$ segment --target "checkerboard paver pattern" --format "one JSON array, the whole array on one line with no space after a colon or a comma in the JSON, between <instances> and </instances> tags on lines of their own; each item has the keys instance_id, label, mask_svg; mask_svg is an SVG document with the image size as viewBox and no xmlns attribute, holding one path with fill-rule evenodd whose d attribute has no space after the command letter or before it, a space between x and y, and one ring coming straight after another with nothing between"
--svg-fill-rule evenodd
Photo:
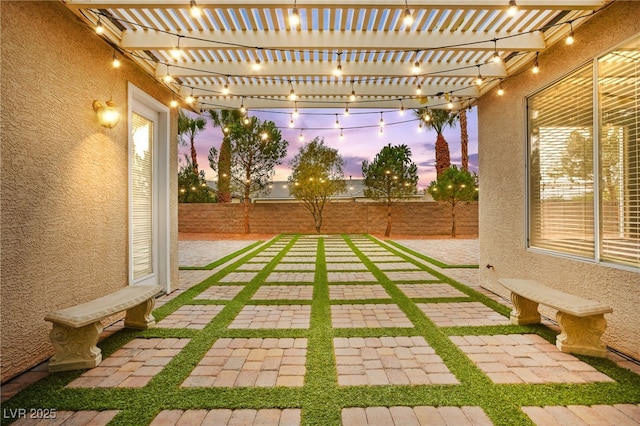
<instances>
[{"instance_id":1,"label":"checkerboard paver pattern","mask_svg":"<svg viewBox=\"0 0 640 426\"><path fill-rule=\"evenodd\" d=\"M301 420L301 409L262 409L258 410L250 409L239 409L235 410L225 409L214 409L212 410L164 410L158 414L150 426L165 426L182 425L186 426L195 425L207 425L216 426L233 425L242 426L249 425L272 426L296 426L300 424Z\"/></svg>"},{"instance_id":2,"label":"checkerboard paver pattern","mask_svg":"<svg viewBox=\"0 0 640 426\"><path fill-rule=\"evenodd\" d=\"M154 338L152 339L134 339L124 345L107 358L102 361L99 366L89 370L66 386L69 388L107 388L111 387L130 388L144 387L158 373L189 343L190 339L166 338Z\"/></svg>"},{"instance_id":3,"label":"checkerboard paver pattern","mask_svg":"<svg viewBox=\"0 0 640 426\"><path fill-rule=\"evenodd\" d=\"M251 298L254 300L311 300L313 295L313 285L262 285Z\"/></svg>"},{"instance_id":4,"label":"checkerboard paver pattern","mask_svg":"<svg viewBox=\"0 0 640 426\"><path fill-rule=\"evenodd\" d=\"M355 284L347 285L334 285L329 285L329 296L331 300L343 300L386 299L390 298L389 294L386 291L383 286L375 284L367 285L359 285Z\"/></svg>"},{"instance_id":5,"label":"checkerboard paver pattern","mask_svg":"<svg viewBox=\"0 0 640 426\"><path fill-rule=\"evenodd\" d=\"M572 355L567 353L560 352L556 346L535 334L513 334L509 335L479 336L451 336L450 339L495 383L526 383L530 384L551 383L578 383L613 382L614 380Z\"/></svg>"},{"instance_id":6,"label":"checkerboard paver pattern","mask_svg":"<svg viewBox=\"0 0 640 426\"><path fill-rule=\"evenodd\" d=\"M510 325L509 319L483 304L479 302L456 302L454 303L418 303L417 306L424 314L438 326L444 327L465 326L480 326L503 325Z\"/></svg>"},{"instance_id":7,"label":"checkerboard paver pattern","mask_svg":"<svg viewBox=\"0 0 640 426\"><path fill-rule=\"evenodd\" d=\"M279 386L298 387L303 385L306 367L307 338L284 338L280 339L272 338L219 338L183 383L181 387L268 387Z\"/></svg>"},{"instance_id":8,"label":"checkerboard paver pattern","mask_svg":"<svg viewBox=\"0 0 640 426\"><path fill-rule=\"evenodd\" d=\"M25 418L20 419L13 423L14 426L39 425L80 425L105 426L120 412L118 410L92 411L87 410L83 411L55 411L55 419L48 420L38 420L29 418L29 415Z\"/></svg>"},{"instance_id":9,"label":"checkerboard paver pattern","mask_svg":"<svg viewBox=\"0 0 640 426\"><path fill-rule=\"evenodd\" d=\"M249 282L254 279L258 272L231 272L225 276L220 279L219 282L224 283L245 283Z\"/></svg>"},{"instance_id":10,"label":"checkerboard paver pattern","mask_svg":"<svg viewBox=\"0 0 640 426\"><path fill-rule=\"evenodd\" d=\"M220 313L225 306L219 305L184 305L157 323L157 327L164 328L177 328L198 329L202 329L207 326L212 319L219 313Z\"/></svg>"},{"instance_id":11,"label":"checkerboard paver pattern","mask_svg":"<svg viewBox=\"0 0 640 426\"><path fill-rule=\"evenodd\" d=\"M334 347L338 376L338 385L343 386L374 385L417 385L440 384L459 384L455 377L449 370L442 360L421 336L401 337L343 338L334 338Z\"/></svg>"},{"instance_id":12,"label":"checkerboard paver pattern","mask_svg":"<svg viewBox=\"0 0 640 426\"><path fill-rule=\"evenodd\" d=\"M336 328L373 328L396 327L413 327L413 324L396 304L345 304L331 306L332 325Z\"/></svg>"},{"instance_id":13,"label":"checkerboard paver pattern","mask_svg":"<svg viewBox=\"0 0 640 426\"><path fill-rule=\"evenodd\" d=\"M444 298L463 297L467 297L467 295L448 284L398 284L397 287L408 297L413 299L422 298Z\"/></svg>"},{"instance_id":14,"label":"checkerboard paver pattern","mask_svg":"<svg viewBox=\"0 0 640 426\"><path fill-rule=\"evenodd\" d=\"M227 286L223 286L215 285L205 290L194 298L198 300L232 300L236 296L243 290L245 286L239 285Z\"/></svg>"},{"instance_id":15,"label":"checkerboard paver pattern","mask_svg":"<svg viewBox=\"0 0 640 426\"><path fill-rule=\"evenodd\" d=\"M311 305L246 305L227 328L233 329L262 329L266 328L281 329L304 329L309 327L311 309Z\"/></svg>"},{"instance_id":16,"label":"checkerboard paver pattern","mask_svg":"<svg viewBox=\"0 0 640 426\"><path fill-rule=\"evenodd\" d=\"M267 277L266 282L287 283L293 283L312 282L314 281L315 273L313 272L273 272Z\"/></svg>"},{"instance_id":17,"label":"checkerboard paver pattern","mask_svg":"<svg viewBox=\"0 0 640 426\"><path fill-rule=\"evenodd\" d=\"M640 404L636 405L632 404L616 404L614 405L601 405L583 406L579 405L563 406L548 406L542 407L532 406L522 407L522 411L538 426L588 425L598 426L605 425L625 425L629 426L634 425L640 425Z\"/></svg>"},{"instance_id":18,"label":"checkerboard paver pattern","mask_svg":"<svg viewBox=\"0 0 640 426\"><path fill-rule=\"evenodd\" d=\"M392 281L426 281L438 279L436 277L425 271L385 271L385 275Z\"/></svg>"},{"instance_id":19,"label":"checkerboard paver pattern","mask_svg":"<svg viewBox=\"0 0 640 426\"><path fill-rule=\"evenodd\" d=\"M370 407L364 408L356 407L342 409L342 426L391 426L404 425L421 426L425 425L478 426L489 426L493 424L483 410L479 407L466 406L462 407L446 407L418 406L414 407L400 406L392 407Z\"/></svg>"},{"instance_id":20,"label":"checkerboard paver pattern","mask_svg":"<svg viewBox=\"0 0 640 426\"><path fill-rule=\"evenodd\" d=\"M329 283L336 282L375 282L376 280L374 276L371 272L366 271L356 272L347 271L343 272L327 272Z\"/></svg>"}]
</instances>

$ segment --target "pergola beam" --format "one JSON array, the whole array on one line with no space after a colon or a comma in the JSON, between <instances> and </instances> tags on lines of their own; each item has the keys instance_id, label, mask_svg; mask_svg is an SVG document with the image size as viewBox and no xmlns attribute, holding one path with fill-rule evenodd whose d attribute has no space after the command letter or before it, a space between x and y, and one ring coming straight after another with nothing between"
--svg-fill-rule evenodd
<instances>
[{"instance_id":1,"label":"pergola beam","mask_svg":"<svg viewBox=\"0 0 640 426\"><path fill-rule=\"evenodd\" d=\"M518 51L539 51L545 48L544 36L538 31L516 35L506 32L486 32L480 33L464 32L409 32L387 31L315 31L187 31L174 34L144 31L123 31L121 45L125 50L169 50L174 48L180 38L180 49L232 50L237 49L265 49L298 51L313 50L336 51L421 51L446 48L450 50L493 50L496 46L499 50ZM363 37L367 40L366 46L375 46L375 49L363 46Z\"/></svg>"}]
</instances>

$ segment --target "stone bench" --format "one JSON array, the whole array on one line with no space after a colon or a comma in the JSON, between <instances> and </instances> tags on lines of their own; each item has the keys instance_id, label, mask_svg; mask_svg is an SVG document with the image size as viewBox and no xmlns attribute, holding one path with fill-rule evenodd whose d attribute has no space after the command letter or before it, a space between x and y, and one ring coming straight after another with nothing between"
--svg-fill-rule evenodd
<instances>
[{"instance_id":1,"label":"stone bench","mask_svg":"<svg viewBox=\"0 0 640 426\"><path fill-rule=\"evenodd\" d=\"M540 323L541 319L537 305L542 304L557 310L556 319L562 331L556 338L556 346L563 352L580 354L599 357L606 357L606 347L601 341L601 337L605 330L607 323L603 314L614 312L610 306L561 291L541 284L532 280L504 278L498 280L504 287L511 291L511 300L514 306L510 316L511 323L520 325Z\"/></svg>"},{"instance_id":2,"label":"stone bench","mask_svg":"<svg viewBox=\"0 0 640 426\"><path fill-rule=\"evenodd\" d=\"M58 310L46 316L45 320L54 324L49 336L56 352L49 362L49 371L54 372L96 367L102 360L101 350L96 346L99 336L103 329L101 320L118 313L126 310L124 327L139 329L146 329L155 325L155 320L151 313L155 303L155 296L162 291L162 287L158 285L139 285L126 287L111 294L74 306Z\"/></svg>"}]
</instances>

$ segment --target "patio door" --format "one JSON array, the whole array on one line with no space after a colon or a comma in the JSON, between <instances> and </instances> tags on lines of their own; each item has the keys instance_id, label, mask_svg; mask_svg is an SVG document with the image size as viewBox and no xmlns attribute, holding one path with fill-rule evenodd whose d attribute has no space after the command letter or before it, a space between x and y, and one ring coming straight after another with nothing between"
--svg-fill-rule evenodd
<instances>
[{"instance_id":1,"label":"patio door","mask_svg":"<svg viewBox=\"0 0 640 426\"><path fill-rule=\"evenodd\" d=\"M168 127L168 110L152 98L142 92L134 86L130 86L129 157L129 285L150 284L159 284L164 286L166 291L170 291L169 280L168 201Z\"/></svg>"}]
</instances>

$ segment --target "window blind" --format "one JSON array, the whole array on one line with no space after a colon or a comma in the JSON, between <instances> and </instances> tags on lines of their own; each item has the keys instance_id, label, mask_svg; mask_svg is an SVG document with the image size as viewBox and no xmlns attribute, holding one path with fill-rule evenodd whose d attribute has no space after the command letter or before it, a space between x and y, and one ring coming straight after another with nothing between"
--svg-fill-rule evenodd
<instances>
[{"instance_id":1,"label":"window blind","mask_svg":"<svg viewBox=\"0 0 640 426\"><path fill-rule=\"evenodd\" d=\"M132 113L132 137L133 141L131 154L132 158L131 200L132 218L132 245L133 279L137 280L153 273L153 205L152 155L153 139L153 122L140 115Z\"/></svg>"}]
</instances>

